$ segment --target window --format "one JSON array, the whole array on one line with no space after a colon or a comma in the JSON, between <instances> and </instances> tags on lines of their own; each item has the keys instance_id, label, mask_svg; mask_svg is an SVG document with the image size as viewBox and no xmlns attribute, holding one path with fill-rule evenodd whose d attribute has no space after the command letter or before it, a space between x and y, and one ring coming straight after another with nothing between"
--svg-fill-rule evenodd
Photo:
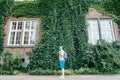
<instances>
[{"instance_id":1,"label":"window","mask_svg":"<svg viewBox=\"0 0 120 80\"><path fill-rule=\"evenodd\" d=\"M22 21L23 20L19 21L10 21L11 25L10 23L10 28L8 41L8 45L14 46L14 45L16 46L19 45L17 46L22 45L34 45L35 43L35 36L37 24L37 21L35 20L28 20L24 21L26 20Z\"/></svg>"},{"instance_id":2,"label":"window","mask_svg":"<svg viewBox=\"0 0 120 80\"><path fill-rule=\"evenodd\" d=\"M89 38L88 42L94 44L98 43L97 42L97 40L102 39L103 39L108 42L110 42L115 41L115 37L113 28L112 21L111 19L103 19L97 20L99 19L92 19L94 20L90 19L92 20L87 20L88 28L88 38L89 36L88 40Z\"/></svg>"}]
</instances>

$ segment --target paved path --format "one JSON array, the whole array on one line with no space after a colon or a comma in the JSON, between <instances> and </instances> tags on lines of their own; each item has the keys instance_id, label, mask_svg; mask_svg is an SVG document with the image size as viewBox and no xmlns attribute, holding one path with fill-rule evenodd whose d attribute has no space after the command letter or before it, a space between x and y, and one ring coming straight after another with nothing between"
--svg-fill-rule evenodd
<instances>
[{"instance_id":1,"label":"paved path","mask_svg":"<svg viewBox=\"0 0 120 80\"><path fill-rule=\"evenodd\" d=\"M0 80L120 80L120 74L115 74L117 75L76 75L66 76L64 79L60 79L59 76L37 76L23 75L0 75Z\"/></svg>"}]
</instances>

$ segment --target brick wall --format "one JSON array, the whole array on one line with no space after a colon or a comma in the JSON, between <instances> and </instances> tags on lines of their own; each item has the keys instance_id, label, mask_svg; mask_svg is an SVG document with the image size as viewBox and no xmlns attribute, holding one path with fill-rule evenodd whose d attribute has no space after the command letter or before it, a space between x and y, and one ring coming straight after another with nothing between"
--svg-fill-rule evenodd
<instances>
[{"instance_id":1,"label":"brick wall","mask_svg":"<svg viewBox=\"0 0 120 80\"><path fill-rule=\"evenodd\" d=\"M37 41L40 36L40 18L29 18L31 19L24 17L17 18L11 17L10 17L6 19L4 29L4 41L3 45L4 47L4 51L6 51L6 50L13 54L18 54L16 53L22 54L27 52L32 51L32 50L34 46L24 46L26 47L21 46L13 47L15 46L9 47L11 46L7 46L8 38L9 32L10 28L9 30L10 26L10 21L13 20L19 20L17 19L21 20L25 19L23 20L28 20L32 19L37 20L37 27L36 31L37 29L36 36L36 43Z\"/></svg>"},{"instance_id":2,"label":"brick wall","mask_svg":"<svg viewBox=\"0 0 120 80\"><path fill-rule=\"evenodd\" d=\"M93 8L89 8L88 13L86 15L86 19L112 19L112 18L103 14L99 11L97 11L97 10ZM113 20L113 26L116 40L120 40L120 35L119 33L120 29L119 31L118 26Z\"/></svg>"}]
</instances>

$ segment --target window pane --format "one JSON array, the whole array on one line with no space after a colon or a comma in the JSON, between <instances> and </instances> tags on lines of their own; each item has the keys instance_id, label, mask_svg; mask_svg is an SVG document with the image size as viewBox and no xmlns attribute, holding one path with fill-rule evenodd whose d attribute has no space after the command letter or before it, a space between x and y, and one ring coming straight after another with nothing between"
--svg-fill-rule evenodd
<instances>
[{"instance_id":1,"label":"window pane","mask_svg":"<svg viewBox=\"0 0 120 80\"><path fill-rule=\"evenodd\" d=\"M102 39L106 40L104 41L110 42L114 41L114 36L113 31L109 30L108 32L107 30L105 31L106 30L102 31Z\"/></svg>"},{"instance_id":2,"label":"window pane","mask_svg":"<svg viewBox=\"0 0 120 80\"><path fill-rule=\"evenodd\" d=\"M101 29L112 29L111 20L100 20L100 23Z\"/></svg>"},{"instance_id":3,"label":"window pane","mask_svg":"<svg viewBox=\"0 0 120 80\"><path fill-rule=\"evenodd\" d=\"M26 29L30 29L30 21L26 21L25 28Z\"/></svg>"},{"instance_id":4,"label":"window pane","mask_svg":"<svg viewBox=\"0 0 120 80\"><path fill-rule=\"evenodd\" d=\"M34 44L35 42L35 32L32 31L30 37L30 44Z\"/></svg>"},{"instance_id":5,"label":"window pane","mask_svg":"<svg viewBox=\"0 0 120 80\"><path fill-rule=\"evenodd\" d=\"M37 25L36 21L32 21L31 29L36 29Z\"/></svg>"},{"instance_id":6,"label":"window pane","mask_svg":"<svg viewBox=\"0 0 120 80\"><path fill-rule=\"evenodd\" d=\"M16 28L17 22L12 22L12 30L16 30Z\"/></svg>"},{"instance_id":7,"label":"window pane","mask_svg":"<svg viewBox=\"0 0 120 80\"><path fill-rule=\"evenodd\" d=\"M22 22L18 22L18 25L17 30L22 30L23 23Z\"/></svg>"},{"instance_id":8,"label":"window pane","mask_svg":"<svg viewBox=\"0 0 120 80\"><path fill-rule=\"evenodd\" d=\"M97 20L89 20L87 21L88 25L89 30L90 29L94 29L98 30L98 24Z\"/></svg>"},{"instance_id":9,"label":"window pane","mask_svg":"<svg viewBox=\"0 0 120 80\"><path fill-rule=\"evenodd\" d=\"M21 32L17 32L16 39L16 44L20 44L21 38Z\"/></svg>"},{"instance_id":10,"label":"window pane","mask_svg":"<svg viewBox=\"0 0 120 80\"><path fill-rule=\"evenodd\" d=\"M97 20L87 20L88 28L88 42L94 44L96 44L97 40L99 40L99 35L98 22Z\"/></svg>"},{"instance_id":11,"label":"window pane","mask_svg":"<svg viewBox=\"0 0 120 80\"><path fill-rule=\"evenodd\" d=\"M10 42L8 43L13 44L14 44L15 34L15 32L11 32L10 38Z\"/></svg>"},{"instance_id":12,"label":"window pane","mask_svg":"<svg viewBox=\"0 0 120 80\"><path fill-rule=\"evenodd\" d=\"M28 44L29 38L29 32L25 32L24 37L24 44Z\"/></svg>"},{"instance_id":13,"label":"window pane","mask_svg":"<svg viewBox=\"0 0 120 80\"><path fill-rule=\"evenodd\" d=\"M96 44L99 39L99 34L95 34L91 37L94 37L92 39L92 43L95 44Z\"/></svg>"},{"instance_id":14,"label":"window pane","mask_svg":"<svg viewBox=\"0 0 120 80\"><path fill-rule=\"evenodd\" d=\"M108 42L110 42L115 41L113 28L112 24L112 20L104 19L106 20L100 20L100 24L101 32L102 39L103 39Z\"/></svg>"},{"instance_id":15,"label":"window pane","mask_svg":"<svg viewBox=\"0 0 120 80\"><path fill-rule=\"evenodd\" d=\"M21 20L15 21L17 20L13 21L12 19L10 27L10 33L8 41L9 39L8 44L9 45L13 45L17 44L17 46L21 45L19 46L24 45L30 45L35 44L35 36L36 32L37 22L36 20L25 20L27 21L23 20Z\"/></svg>"}]
</instances>

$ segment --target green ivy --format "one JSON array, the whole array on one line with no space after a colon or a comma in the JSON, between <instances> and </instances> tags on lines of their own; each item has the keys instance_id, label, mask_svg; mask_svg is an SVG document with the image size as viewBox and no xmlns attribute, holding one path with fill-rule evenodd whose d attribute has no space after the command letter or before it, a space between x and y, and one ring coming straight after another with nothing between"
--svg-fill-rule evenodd
<instances>
[{"instance_id":1,"label":"green ivy","mask_svg":"<svg viewBox=\"0 0 120 80\"><path fill-rule=\"evenodd\" d=\"M15 17L22 17L35 18L40 17L41 19L41 29L40 27L41 34L40 38L37 42L33 50L33 53L30 59L30 63L28 67L30 67L30 69L54 70L58 70L59 68L58 51L59 46L63 45L64 49L68 54L68 59L66 60L66 64L65 68L68 69L78 69L82 67L91 68L95 68L95 69L103 72L116 70L120 68L120 55L119 50L117 46L119 46L119 42L114 42L113 44L105 43L98 44L94 46L90 46L87 41L88 40L87 27L85 23L85 18L84 14L86 13L89 6L88 4L92 4L89 1L89 3L84 0L37 0L37 4L36 2L25 2L15 3L12 7L12 9L9 8L12 4L8 7L4 7L2 2L8 6L8 0L4 1L5 0L2 0L0 8L0 9L5 12L1 12L2 16L0 16L0 22L2 25L0 25L0 39L1 43L3 43L3 22L5 17L8 16L8 12L12 14L9 14ZM119 15L117 11L116 11L112 13L115 13L118 17ZM110 5L108 1L105 4ZM118 18L117 17L118 24L120 19ZM1 52L3 48L3 47L0 48ZM107 11L110 9L104 9ZM104 3L99 4L104 5ZM0 44L0 46L2 46L2 44ZM13 10L12 11L12 12L9 11Z\"/></svg>"},{"instance_id":2,"label":"green ivy","mask_svg":"<svg viewBox=\"0 0 120 80\"><path fill-rule=\"evenodd\" d=\"M104 7L105 11L109 12L107 13L111 13L115 15L117 16L114 18L116 23L117 23L120 29L120 10L119 12L120 8L120 1L118 0L112 0L112 1L104 4Z\"/></svg>"},{"instance_id":3,"label":"green ivy","mask_svg":"<svg viewBox=\"0 0 120 80\"><path fill-rule=\"evenodd\" d=\"M33 56L32 54L31 60L30 67L34 68L51 69L59 69L58 54L59 46L63 45L64 46L64 50L67 52L69 57L68 58L66 61L66 68L69 69L73 69L78 68L82 66L81 63L78 62L78 58L80 59L82 56L83 52L83 48L86 46L87 42L87 31L85 23L84 14L85 11L82 8L82 4L84 3L85 5L84 1L78 1L74 2L73 0L63 0L59 1L55 1L53 5L49 5L49 4L47 5L51 7L50 8L46 8L49 13L47 13L48 15L46 16L46 13L42 18L42 35L39 41L33 51ZM50 3L52 3L52 1L47 1Z\"/></svg>"},{"instance_id":4,"label":"green ivy","mask_svg":"<svg viewBox=\"0 0 120 80\"><path fill-rule=\"evenodd\" d=\"M35 17L39 17L41 15L40 12L39 8L35 2L24 2L20 3L15 3L13 7L12 8L12 15L15 17L30 17L34 18Z\"/></svg>"},{"instance_id":5,"label":"green ivy","mask_svg":"<svg viewBox=\"0 0 120 80\"><path fill-rule=\"evenodd\" d=\"M0 55L2 53L3 49L3 40L4 32L3 34L4 27L3 29L4 25L4 21L6 17L10 14L10 10L13 3L13 0L0 0Z\"/></svg>"},{"instance_id":6,"label":"green ivy","mask_svg":"<svg viewBox=\"0 0 120 80\"><path fill-rule=\"evenodd\" d=\"M93 46L94 45L89 45L89 47L86 51L86 55L84 57L85 65L90 68L96 68L94 69L98 70L103 73L108 72L112 72L117 71L120 67L120 52L118 48L120 47L120 42L118 41L112 43L108 43L103 40L100 40L98 44L97 42L97 44Z\"/></svg>"},{"instance_id":7,"label":"green ivy","mask_svg":"<svg viewBox=\"0 0 120 80\"><path fill-rule=\"evenodd\" d=\"M100 11L102 11L100 12L106 15L111 16L118 25L119 29L120 27L120 10L119 12L120 6L120 1L118 0L109 0L107 1L98 2L95 4L94 2L90 3L89 1L89 4L90 6L95 8Z\"/></svg>"}]
</instances>

